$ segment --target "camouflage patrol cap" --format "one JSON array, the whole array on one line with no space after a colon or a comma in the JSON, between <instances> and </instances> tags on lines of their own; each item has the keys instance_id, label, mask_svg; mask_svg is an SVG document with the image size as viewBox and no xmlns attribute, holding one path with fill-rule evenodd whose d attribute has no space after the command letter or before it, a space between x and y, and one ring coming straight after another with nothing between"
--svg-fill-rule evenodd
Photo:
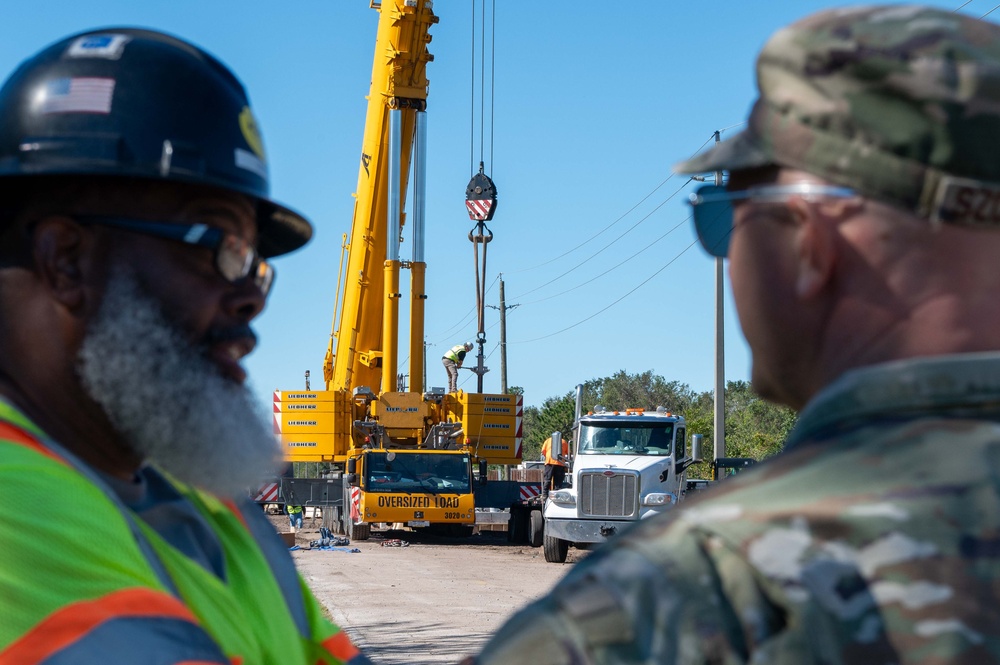
<instances>
[{"instance_id":1,"label":"camouflage patrol cap","mask_svg":"<svg viewBox=\"0 0 1000 665\"><path fill-rule=\"evenodd\" d=\"M835 9L813 15L775 33L761 51L757 65L759 96L751 111L747 130L674 168L681 174L777 165L799 169L936 222L1000 226L1000 26L952 12L919 6L894 5Z\"/></svg>"}]
</instances>

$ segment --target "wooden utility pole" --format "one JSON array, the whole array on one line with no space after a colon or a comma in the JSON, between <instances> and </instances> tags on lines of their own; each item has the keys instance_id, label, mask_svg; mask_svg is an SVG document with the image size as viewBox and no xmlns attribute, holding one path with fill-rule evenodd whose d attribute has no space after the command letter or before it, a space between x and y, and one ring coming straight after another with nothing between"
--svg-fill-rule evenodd
<instances>
[{"instance_id":1,"label":"wooden utility pole","mask_svg":"<svg viewBox=\"0 0 1000 665\"><path fill-rule=\"evenodd\" d=\"M518 304L507 306L505 302L504 282L501 273L499 276L499 307L500 325L499 340L501 356L500 360L501 364L501 393L506 394L508 390L507 379L506 344L506 310L516 308ZM496 308L490 304L489 307Z\"/></svg>"},{"instance_id":2,"label":"wooden utility pole","mask_svg":"<svg viewBox=\"0 0 1000 665\"><path fill-rule=\"evenodd\" d=\"M500 326L501 378L501 393L506 394L508 389L507 378L506 338L506 310L505 301L504 282L501 275L499 282L499 316Z\"/></svg>"},{"instance_id":3,"label":"wooden utility pole","mask_svg":"<svg viewBox=\"0 0 1000 665\"><path fill-rule=\"evenodd\" d=\"M725 368L724 345L724 267L722 258L715 258L715 265L715 310L715 384L714 407L714 458L718 460L726 457L725 432ZM715 174L715 184L720 187L723 183L722 172L718 170ZM713 464L713 479L719 479L719 474L717 467ZM721 141L720 132L716 130L715 135L716 145Z\"/></svg>"}]
</instances>

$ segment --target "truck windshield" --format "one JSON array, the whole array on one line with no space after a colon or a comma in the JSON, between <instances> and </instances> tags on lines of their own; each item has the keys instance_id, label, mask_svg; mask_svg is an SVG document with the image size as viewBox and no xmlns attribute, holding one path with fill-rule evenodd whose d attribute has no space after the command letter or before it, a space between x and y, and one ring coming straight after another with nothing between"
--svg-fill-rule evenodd
<instances>
[{"instance_id":1,"label":"truck windshield","mask_svg":"<svg viewBox=\"0 0 1000 665\"><path fill-rule=\"evenodd\" d=\"M407 454L399 453L370 453L366 454L365 489L370 492L392 492L469 493L471 489L469 456L460 454L420 453ZM393 459L387 459L391 455Z\"/></svg>"},{"instance_id":2,"label":"truck windshield","mask_svg":"<svg viewBox=\"0 0 1000 665\"><path fill-rule=\"evenodd\" d=\"M622 427L610 422L606 424L582 424L577 454L589 455L603 454L656 455L671 455L674 430L674 423L642 425L638 426L631 424L627 427Z\"/></svg>"}]
</instances>

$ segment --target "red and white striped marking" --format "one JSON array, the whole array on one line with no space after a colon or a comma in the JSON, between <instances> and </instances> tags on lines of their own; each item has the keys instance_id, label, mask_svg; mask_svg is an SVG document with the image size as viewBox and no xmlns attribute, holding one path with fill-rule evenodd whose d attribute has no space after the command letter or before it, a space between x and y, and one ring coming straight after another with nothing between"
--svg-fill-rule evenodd
<instances>
[{"instance_id":1,"label":"red and white striped marking","mask_svg":"<svg viewBox=\"0 0 1000 665\"><path fill-rule=\"evenodd\" d=\"M516 403L516 416L515 439L515 458L520 459L522 458L522 442L523 434L522 430L523 410L523 396L518 395Z\"/></svg>"},{"instance_id":2,"label":"red and white striped marking","mask_svg":"<svg viewBox=\"0 0 1000 665\"><path fill-rule=\"evenodd\" d=\"M360 500L361 496L361 490L357 487L352 487L350 491L351 495L351 500L350 513L352 522L360 525L361 521Z\"/></svg>"},{"instance_id":3,"label":"red and white striped marking","mask_svg":"<svg viewBox=\"0 0 1000 665\"><path fill-rule=\"evenodd\" d=\"M258 503L272 503L277 502L278 499L279 483L266 483L259 488L254 501Z\"/></svg>"},{"instance_id":4,"label":"red and white striped marking","mask_svg":"<svg viewBox=\"0 0 1000 665\"><path fill-rule=\"evenodd\" d=\"M483 200L467 200L466 205L471 220L478 221L483 221L487 219L493 207L494 201L485 199Z\"/></svg>"},{"instance_id":5,"label":"red and white striped marking","mask_svg":"<svg viewBox=\"0 0 1000 665\"><path fill-rule=\"evenodd\" d=\"M541 492L541 488L540 484L522 484L520 487L520 496L522 500L526 501L534 498L540 496Z\"/></svg>"},{"instance_id":6,"label":"red and white striped marking","mask_svg":"<svg viewBox=\"0 0 1000 665\"><path fill-rule=\"evenodd\" d=\"M280 435L282 431L281 428L281 407L280 409L281 400L280 391L276 390L275 389L273 397L273 433L276 435Z\"/></svg>"}]
</instances>

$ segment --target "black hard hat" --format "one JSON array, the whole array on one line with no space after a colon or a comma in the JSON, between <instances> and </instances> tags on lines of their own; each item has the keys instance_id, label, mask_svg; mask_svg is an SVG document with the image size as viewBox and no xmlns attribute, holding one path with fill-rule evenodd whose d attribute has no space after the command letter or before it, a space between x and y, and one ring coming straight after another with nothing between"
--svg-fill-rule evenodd
<instances>
[{"instance_id":1,"label":"black hard hat","mask_svg":"<svg viewBox=\"0 0 1000 665\"><path fill-rule=\"evenodd\" d=\"M246 195L256 202L260 254L267 258L299 248L311 238L312 227L302 215L269 199L268 169L263 144L245 90L233 73L213 56L180 39L154 31L129 28L114 28L77 34L48 47L23 63L0 88L0 178L60 175L119 176L200 184Z\"/></svg>"}]
</instances>

